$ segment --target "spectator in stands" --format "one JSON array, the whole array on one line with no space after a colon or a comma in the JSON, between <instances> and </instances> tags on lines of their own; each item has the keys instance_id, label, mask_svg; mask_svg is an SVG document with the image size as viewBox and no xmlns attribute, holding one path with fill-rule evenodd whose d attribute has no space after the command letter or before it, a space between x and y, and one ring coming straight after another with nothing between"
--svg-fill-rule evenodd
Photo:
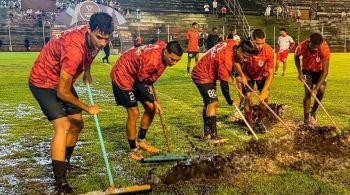
<instances>
[{"instance_id":1,"label":"spectator in stands","mask_svg":"<svg viewBox=\"0 0 350 195\"><path fill-rule=\"evenodd\" d=\"M24 46L26 49L26 51L29 51L30 49L30 40L27 38L25 38L24 42Z\"/></svg>"},{"instance_id":2,"label":"spectator in stands","mask_svg":"<svg viewBox=\"0 0 350 195\"><path fill-rule=\"evenodd\" d=\"M142 39L140 35L141 34L138 34L135 39L135 47L138 47L142 45Z\"/></svg>"},{"instance_id":3,"label":"spectator in stands","mask_svg":"<svg viewBox=\"0 0 350 195\"><path fill-rule=\"evenodd\" d=\"M213 26L211 34L208 35L206 43L207 49L208 50L212 48L214 46L219 42L223 40L219 37L218 33L219 34L218 30L215 26L214 28Z\"/></svg>"},{"instance_id":4,"label":"spectator in stands","mask_svg":"<svg viewBox=\"0 0 350 195\"><path fill-rule=\"evenodd\" d=\"M303 103L304 113L304 125L308 126L312 126L316 125L317 121L316 113L319 106L317 101L314 102L313 106L310 111L311 103L311 93L314 93L321 102L325 92L326 84L326 80L328 73L330 57L330 51L328 46L326 42L320 33L314 33L310 35L309 39L302 41L297 47L295 51L295 64L299 75L298 78L300 81L304 81L312 91L310 93L306 86L304 86L305 91ZM302 55L302 60L300 59Z\"/></svg>"},{"instance_id":5,"label":"spectator in stands","mask_svg":"<svg viewBox=\"0 0 350 195\"><path fill-rule=\"evenodd\" d=\"M136 10L136 19L141 19L141 11L138 7Z\"/></svg>"},{"instance_id":6,"label":"spectator in stands","mask_svg":"<svg viewBox=\"0 0 350 195\"><path fill-rule=\"evenodd\" d=\"M1 48L3 44L2 40L0 40L0 48Z\"/></svg>"},{"instance_id":7,"label":"spectator in stands","mask_svg":"<svg viewBox=\"0 0 350 195\"><path fill-rule=\"evenodd\" d=\"M209 11L209 9L210 7L208 3L207 2L204 6L204 11L207 17L208 16L209 16L210 9Z\"/></svg>"},{"instance_id":8,"label":"spectator in stands","mask_svg":"<svg viewBox=\"0 0 350 195\"><path fill-rule=\"evenodd\" d=\"M199 36L199 44L200 48L204 51L206 50L206 42L208 35L206 32L201 32Z\"/></svg>"},{"instance_id":9,"label":"spectator in stands","mask_svg":"<svg viewBox=\"0 0 350 195\"><path fill-rule=\"evenodd\" d=\"M341 11L341 19L345 21L346 21L347 13L346 15L345 9L342 13Z\"/></svg>"},{"instance_id":10,"label":"spectator in stands","mask_svg":"<svg viewBox=\"0 0 350 195\"><path fill-rule=\"evenodd\" d=\"M235 28L231 28L230 31L229 36L228 34L227 39L231 39L236 40L240 42L241 40L239 36L237 34L237 30Z\"/></svg>"},{"instance_id":11,"label":"spectator in stands","mask_svg":"<svg viewBox=\"0 0 350 195\"><path fill-rule=\"evenodd\" d=\"M289 50L293 48L295 44L295 43L292 37L287 34L287 32L286 28L281 28L280 31L280 35L278 38L277 43L277 47L276 51L277 57L275 67L275 75L277 75L279 64L281 61L283 64L283 71L282 76L286 75L285 74L287 62L287 59Z\"/></svg>"},{"instance_id":12,"label":"spectator in stands","mask_svg":"<svg viewBox=\"0 0 350 195\"><path fill-rule=\"evenodd\" d=\"M212 4L213 10L213 14L217 15L217 10L218 4L217 0L213 0Z\"/></svg>"},{"instance_id":13,"label":"spectator in stands","mask_svg":"<svg viewBox=\"0 0 350 195\"><path fill-rule=\"evenodd\" d=\"M221 9L221 12L222 16L226 22L226 20L227 9L224 4Z\"/></svg>"},{"instance_id":14,"label":"spectator in stands","mask_svg":"<svg viewBox=\"0 0 350 195\"><path fill-rule=\"evenodd\" d=\"M300 22L301 12L299 9L297 9L296 14L296 18L297 18L296 22Z\"/></svg>"},{"instance_id":15,"label":"spectator in stands","mask_svg":"<svg viewBox=\"0 0 350 195\"><path fill-rule=\"evenodd\" d=\"M26 10L26 14L27 18L32 18L33 16L33 11L30 7Z\"/></svg>"},{"instance_id":16,"label":"spectator in stands","mask_svg":"<svg viewBox=\"0 0 350 195\"><path fill-rule=\"evenodd\" d=\"M279 4L277 7L276 14L277 18L279 18L282 14L282 8Z\"/></svg>"},{"instance_id":17,"label":"spectator in stands","mask_svg":"<svg viewBox=\"0 0 350 195\"><path fill-rule=\"evenodd\" d=\"M269 17L271 14L271 7L272 6L268 5L265 11L264 15L267 17Z\"/></svg>"},{"instance_id":18,"label":"spectator in stands","mask_svg":"<svg viewBox=\"0 0 350 195\"><path fill-rule=\"evenodd\" d=\"M198 63L199 53L199 34L198 30L199 26L198 23L194 22L192 24L192 28L188 31L186 36L188 45L187 51L188 53L187 72L188 75L190 75L190 67L191 59L194 58L195 58L196 65Z\"/></svg>"}]
</instances>

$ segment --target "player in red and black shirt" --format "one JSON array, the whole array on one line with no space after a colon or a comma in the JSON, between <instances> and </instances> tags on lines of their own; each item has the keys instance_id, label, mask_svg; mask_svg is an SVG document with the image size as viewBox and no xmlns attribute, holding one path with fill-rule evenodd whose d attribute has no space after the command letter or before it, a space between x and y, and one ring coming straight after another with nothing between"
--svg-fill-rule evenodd
<instances>
[{"instance_id":1,"label":"player in red and black shirt","mask_svg":"<svg viewBox=\"0 0 350 195\"><path fill-rule=\"evenodd\" d=\"M235 64L236 69L239 73L241 75L243 87L243 92L246 96L246 99L244 108L245 112L245 116L248 122L252 126L258 131L263 132L267 131L262 121L265 112L267 108L261 103L259 105L262 111L259 112L259 116L255 119L253 119L251 108L252 102L252 92L245 86L249 85L253 89L255 83L260 93L258 100L261 102L263 101L268 102L269 88L274 76L274 53L271 47L265 43L265 33L260 29L255 29L252 33L252 35L249 41L255 49L254 54L248 57L241 62Z\"/></svg>"},{"instance_id":2,"label":"player in red and black shirt","mask_svg":"<svg viewBox=\"0 0 350 195\"><path fill-rule=\"evenodd\" d=\"M195 62L198 63L199 55L199 40L198 23L194 22L192 24L192 28L187 32L186 37L188 44L187 52L188 52L187 70L187 74L191 73L190 72L190 68L191 60L193 58L195 58Z\"/></svg>"},{"instance_id":3,"label":"player in red and black shirt","mask_svg":"<svg viewBox=\"0 0 350 195\"><path fill-rule=\"evenodd\" d=\"M68 184L66 178L66 172L69 167L69 161L80 133L83 127L82 110L92 115L99 112L98 105L90 106L79 100L73 84L82 72L84 74L83 81L86 83L91 83L90 67L93 60L98 52L109 42L110 36L113 30L112 17L105 13L94 13L91 17L88 25L70 29L64 32L58 37L54 38L47 43L41 51L31 70L29 80L29 85L30 89L48 120L52 123L54 130L54 136L51 143L51 155L54 175L56 183L56 189L59 194L71 193L72 189Z\"/></svg>"},{"instance_id":4,"label":"player in red and black shirt","mask_svg":"<svg viewBox=\"0 0 350 195\"><path fill-rule=\"evenodd\" d=\"M326 80L328 73L330 54L329 48L327 44L323 39L322 35L318 33L311 34L309 39L304 41L299 44L295 51L295 63L299 74L298 78L302 81L304 80L319 100L321 101L325 92L326 84ZM303 102L304 108L304 125L316 125L316 112L318 108L319 104L315 101L312 108L310 113L311 99L311 94L305 85L305 94ZM301 66L300 60L300 56L303 56ZM308 118L311 115L310 119Z\"/></svg>"},{"instance_id":5,"label":"player in red and black shirt","mask_svg":"<svg viewBox=\"0 0 350 195\"><path fill-rule=\"evenodd\" d=\"M180 45L177 41L172 41L167 44L159 41L154 44L144 45L137 48L133 48L124 53L116 62L112 69L110 74L112 81L113 92L115 97L116 103L125 107L128 115L126 127L128 140L130 147L129 158L136 160L140 160L144 157L139 153L137 148L139 147L153 154L160 153L157 149L146 142L145 138L148 130L154 117L155 113L160 113L161 111L160 105L155 100L150 86L154 84L168 66L174 66L181 58L183 51ZM141 122L137 140L136 139L136 124L139 113L137 101L141 102L145 110L145 111L141 119Z\"/></svg>"},{"instance_id":6,"label":"player in red and black shirt","mask_svg":"<svg viewBox=\"0 0 350 195\"><path fill-rule=\"evenodd\" d=\"M225 143L228 139L222 139L218 138L217 134L216 117L216 111L218 104L218 98L216 92L216 81L220 79L220 84L222 92L228 104L231 105L235 104L231 97L229 93L229 88L228 81L230 77L232 70L238 51L242 52L245 47L242 47L237 41L233 40L227 40L220 42L209 50L204 55L196 65L192 72L192 80L196 85L203 99L204 104L202 113L204 124L204 137L208 139L209 144Z\"/></svg>"}]
</instances>

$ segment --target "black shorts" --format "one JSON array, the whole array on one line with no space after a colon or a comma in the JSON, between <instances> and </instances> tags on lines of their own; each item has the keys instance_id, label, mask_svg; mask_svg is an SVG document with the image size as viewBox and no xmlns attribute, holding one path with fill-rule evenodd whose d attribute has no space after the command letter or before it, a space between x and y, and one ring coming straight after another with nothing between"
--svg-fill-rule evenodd
<instances>
[{"instance_id":1,"label":"black shorts","mask_svg":"<svg viewBox=\"0 0 350 195\"><path fill-rule=\"evenodd\" d=\"M261 92L265 84L266 79L261 79L263 80L248 80L248 84L253 90L254 88L255 82L257 86L257 88L259 91L260 92ZM250 90L242 84L242 90L243 94L245 94L249 92L253 92Z\"/></svg>"},{"instance_id":2,"label":"black shorts","mask_svg":"<svg viewBox=\"0 0 350 195\"><path fill-rule=\"evenodd\" d=\"M188 52L188 58L194 58L198 57L199 52Z\"/></svg>"},{"instance_id":3,"label":"black shorts","mask_svg":"<svg viewBox=\"0 0 350 195\"><path fill-rule=\"evenodd\" d=\"M305 82L310 86L312 85L316 85L318 82L321 76L321 71L317 72L305 71L303 70L302 72L305 78ZM325 82L321 85L325 85L326 83L326 81L323 81Z\"/></svg>"},{"instance_id":4,"label":"black shorts","mask_svg":"<svg viewBox=\"0 0 350 195\"><path fill-rule=\"evenodd\" d=\"M133 90L123 90L121 89L112 82L113 93L115 98L116 104L119 105L123 106L127 108L132 107L136 107L138 106L137 101L145 102L148 101L146 97L144 95L140 94ZM149 86L147 89L149 92L149 93L153 95L153 93Z\"/></svg>"},{"instance_id":5,"label":"black shorts","mask_svg":"<svg viewBox=\"0 0 350 195\"><path fill-rule=\"evenodd\" d=\"M53 89L39 88L29 83L29 87L33 95L38 102L44 114L47 118L50 121L70 115L78 114L82 112L82 109L79 108L73 105L63 101L57 97L57 90ZM74 96L78 98L78 96L74 88L73 86L71 92L72 92Z\"/></svg>"},{"instance_id":6,"label":"black shorts","mask_svg":"<svg viewBox=\"0 0 350 195\"><path fill-rule=\"evenodd\" d=\"M195 83L203 99L204 104L206 105L214 102L218 102L218 98L216 92L216 85L213 83L203 84L199 84Z\"/></svg>"}]
</instances>

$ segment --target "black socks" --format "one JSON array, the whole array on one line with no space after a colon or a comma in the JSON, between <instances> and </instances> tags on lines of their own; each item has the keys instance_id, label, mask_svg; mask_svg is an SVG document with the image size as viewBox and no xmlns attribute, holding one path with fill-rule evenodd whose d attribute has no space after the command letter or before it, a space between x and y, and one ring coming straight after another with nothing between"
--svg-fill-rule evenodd
<instances>
[{"instance_id":1,"label":"black socks","mask_svg":"<svg viewBox=\"0 0 350 195\"><path fill-rule=\"evenodd\" d=\"M144 129L140 127L139 130L138 134L138 138L142 140L145 139L147 131L148 131L148 129Z\"/></svg>"},{"instance_id":2,"label":"black socks","mask_svg":"<svg viewBox=\"0 0 350 195\"><path fill-rule=\"evenodd\" d=\"M67 183L66 178L66 162L62 161L52 160L53 171L55 180L56 182L56 186L62 186L62 185Z\"/></svg>"},{"instance_id":3,"label":"black socks","mask_svg":"<svg viewBox=\"0 0 350 195\"><path fill-rule=\"evenodd\" d=\"M66 153L65 158L67 162L67 164L70 164L70 159L74 150L74 147L76 146L67 146L66 149Z\"/></svg>"}]
</instances>

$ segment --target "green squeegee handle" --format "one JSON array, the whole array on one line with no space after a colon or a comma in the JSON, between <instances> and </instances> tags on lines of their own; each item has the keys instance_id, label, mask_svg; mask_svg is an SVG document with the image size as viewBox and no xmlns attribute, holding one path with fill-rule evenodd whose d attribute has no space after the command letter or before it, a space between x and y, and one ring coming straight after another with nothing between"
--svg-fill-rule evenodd
<instances>
[{"instance_id":1,"label":"green squeegee handle","mask_svg":"<svg viewBox=\"0 0 350 195\"><path fill-rule=\"evenodd\" d=\"M94 118L98 135L99 141L101 148L105 164L109 180L110 186L114 186L114 182L113 180L111 171L107 155L105 147L103 138L100 127L98 118L96 114L94 114ZM92 92L89 84L87 84L87 87L90 101L91 105L94 105L93 97L92 96Z\"/></svg>"}]
</instances>

